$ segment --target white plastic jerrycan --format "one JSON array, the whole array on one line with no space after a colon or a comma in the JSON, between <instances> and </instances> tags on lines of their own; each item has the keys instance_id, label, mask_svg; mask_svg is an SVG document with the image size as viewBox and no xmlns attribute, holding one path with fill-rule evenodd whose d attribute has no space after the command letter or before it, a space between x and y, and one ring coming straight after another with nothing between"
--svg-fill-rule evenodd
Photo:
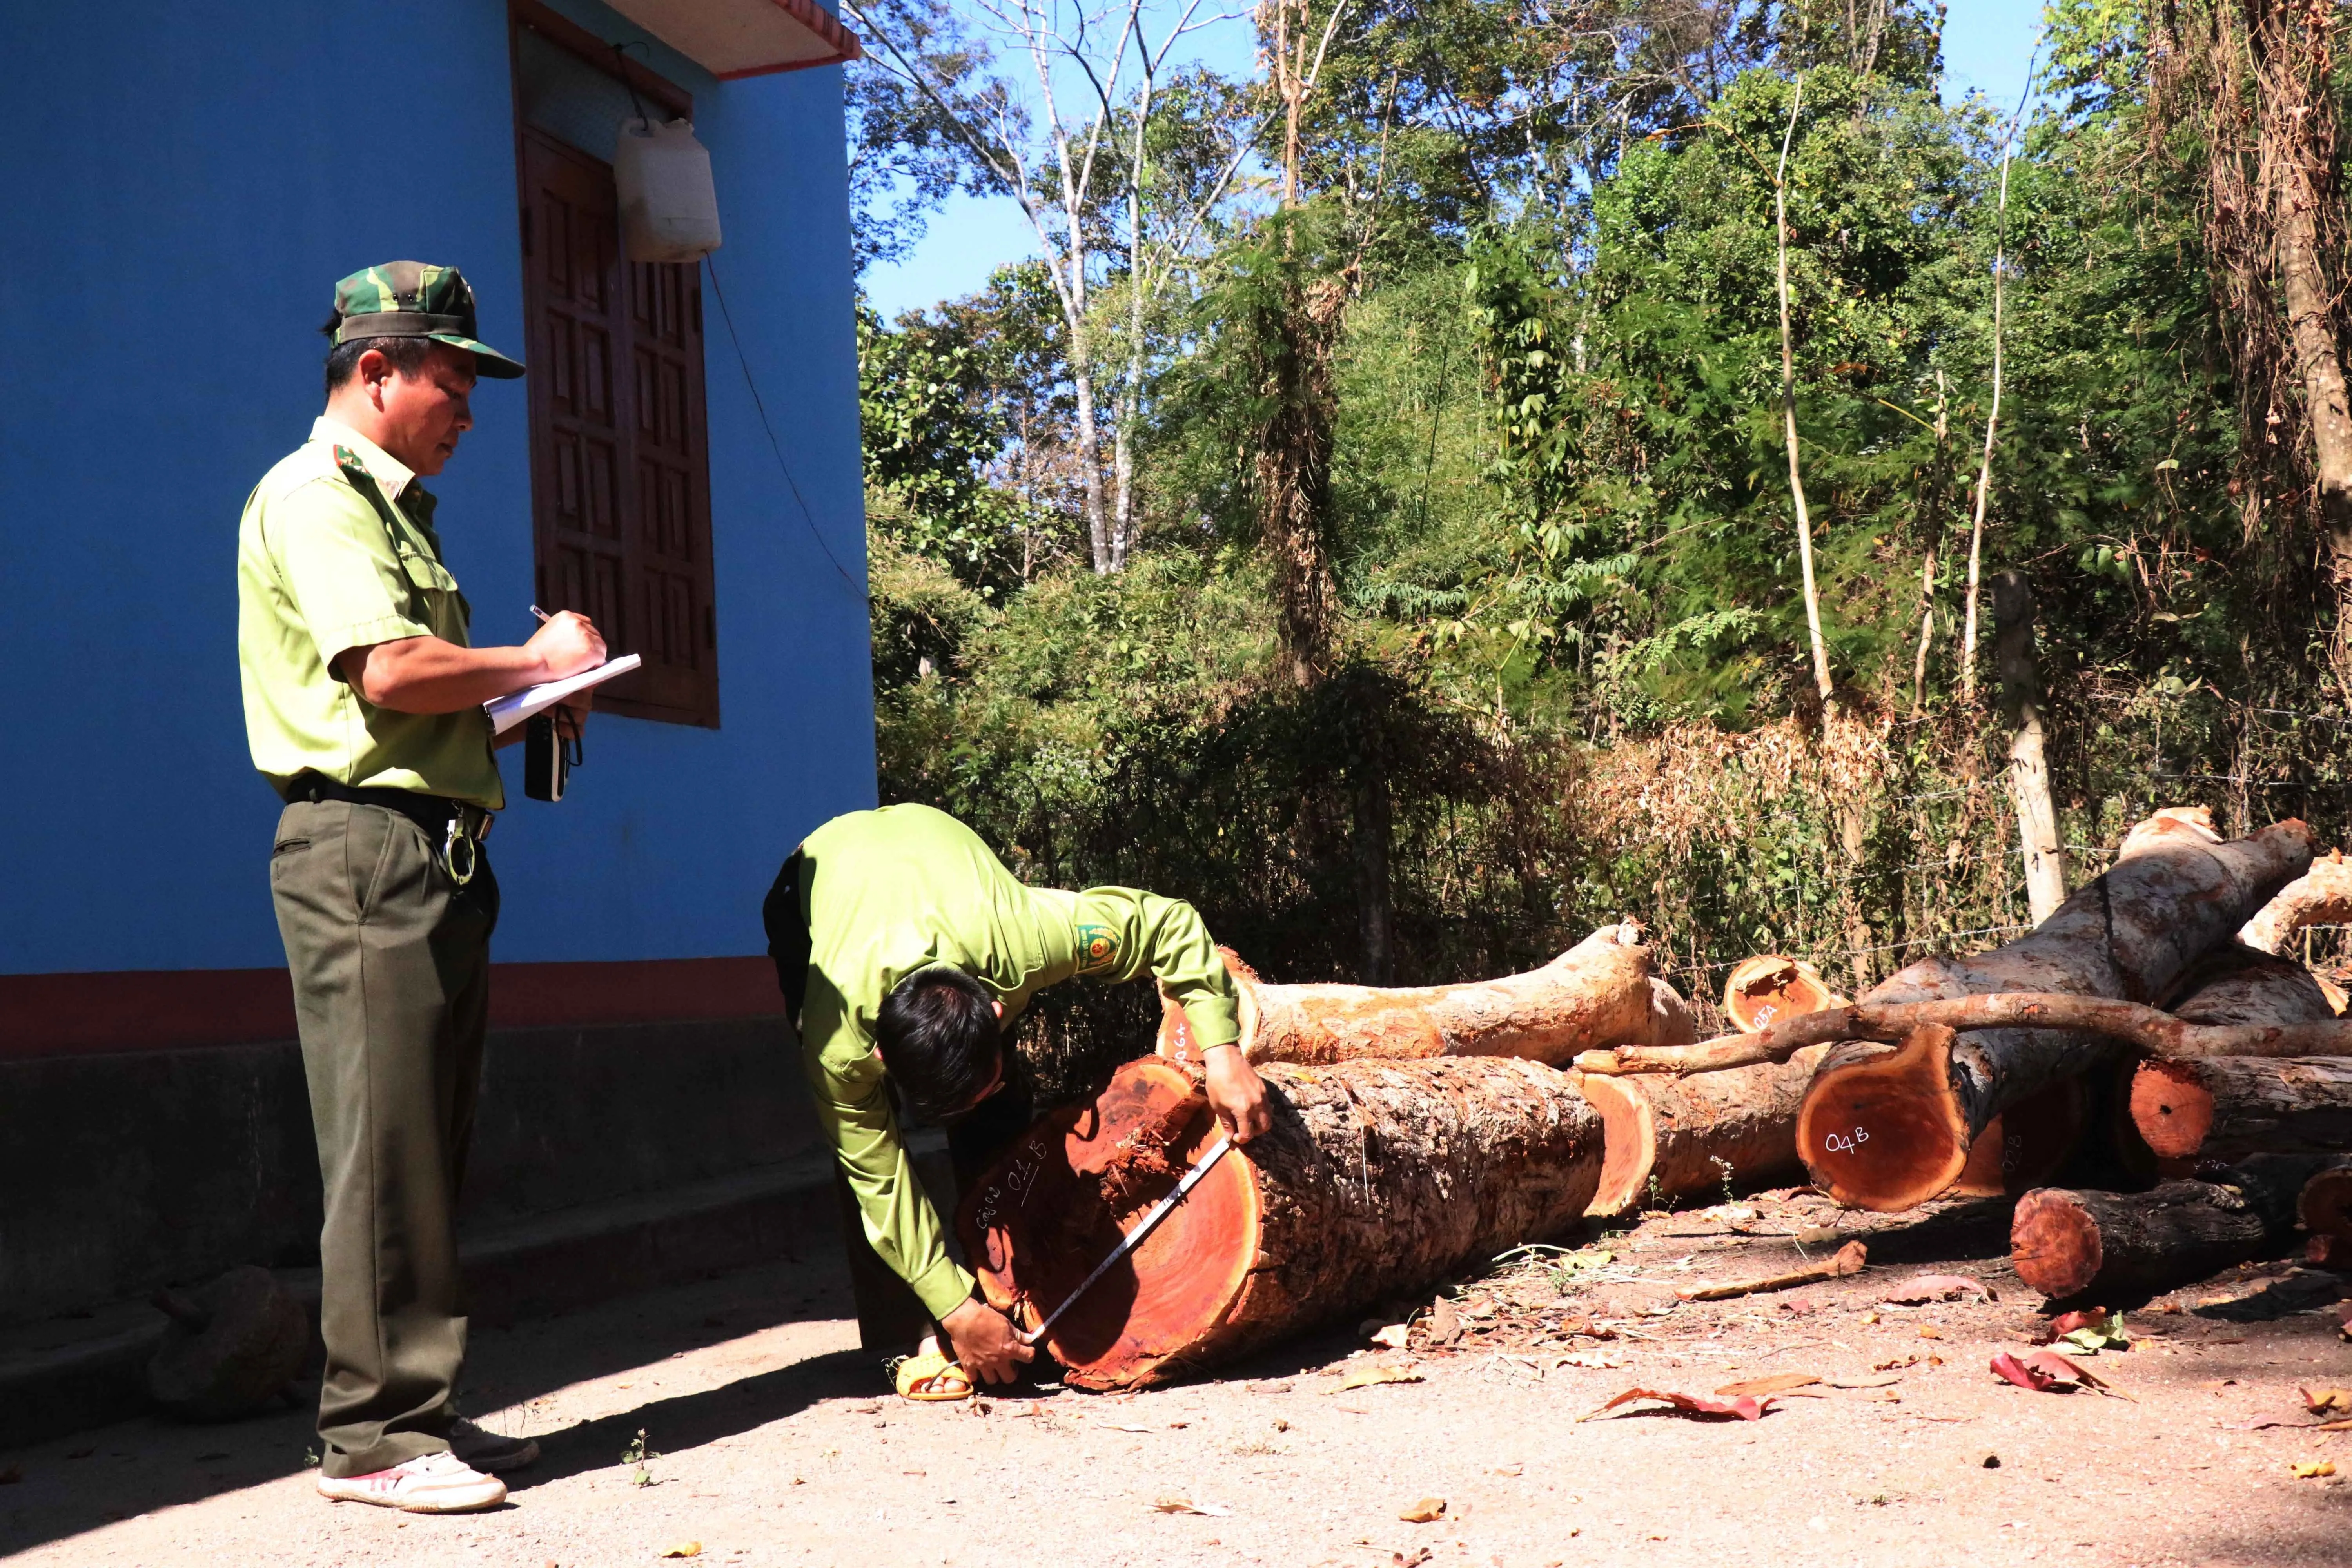
<instances>
[{"instance_id":1,"label":"white plastic jerrycan","mask_svg":"<svg viewBox=\"0 0 2352 1568\"><path fill-rule=\"evenodd\" d=\"M681 119L659 124L631 118L621 124L613 164L626 258L633 262L694 262L720 247L721 236L709 153L695 137L690 121Z\"/></svg>"}]
</instances>

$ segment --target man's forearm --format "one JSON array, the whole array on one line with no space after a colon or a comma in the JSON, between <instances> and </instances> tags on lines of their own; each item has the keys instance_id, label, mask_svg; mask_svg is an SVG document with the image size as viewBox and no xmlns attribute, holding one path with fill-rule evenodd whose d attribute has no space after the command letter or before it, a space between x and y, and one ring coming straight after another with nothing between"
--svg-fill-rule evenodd
<instances>
[{"instance_id":1,"label":"man's forearm","mask_svg":"<svg viewBox=\"0 0 2352 1568\"><path fill-rule=\"evenodd\" d=\"M544 659L531 649L521 647L467 648L427 635L346 650L337 660L338 670L371 704L395 711L420 714L459 712L551 677Z\"/></svg>"}]
</instances>

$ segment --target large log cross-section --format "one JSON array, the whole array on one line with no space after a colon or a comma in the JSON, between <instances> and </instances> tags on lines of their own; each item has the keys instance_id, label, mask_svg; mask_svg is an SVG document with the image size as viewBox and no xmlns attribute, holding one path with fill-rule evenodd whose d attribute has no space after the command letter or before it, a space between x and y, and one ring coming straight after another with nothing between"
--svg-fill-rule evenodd
<instances>
[{"instance_id":1,"label":"large log cross-section","mask_svg":"<svg viewBox=\"0 0 2352 1568\"><path fill-rule=\"evenodd\" d=\"M1158 1227L1059 1319L1044 1340L1075 1387L1144 1386L1211 1365L1271 1341L1416 1291L1518 1244L1547 1240L1581 1217L1595 1191L1602 1159L1602 1124L1564 1073L1533 1061L1489 1058L1266 1066L1273 1130L1224 1155ZM1149 1058L1123 1066L1095 1101L1048 1113L972 1188L961 1207L958 1230L991 1303L1033 1326L1061 1303L1220 1134L1192 1077L1167 1059Z\"/></svg>"}]
</instances>

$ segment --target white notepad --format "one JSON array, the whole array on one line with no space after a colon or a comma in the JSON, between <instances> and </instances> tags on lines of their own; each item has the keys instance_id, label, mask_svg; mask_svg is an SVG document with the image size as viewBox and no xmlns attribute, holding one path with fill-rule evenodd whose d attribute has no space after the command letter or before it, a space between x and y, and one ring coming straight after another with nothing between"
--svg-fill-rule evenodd
<instances>
[{"instance_id":1,"label":"white notepad","mask_svg":"<svg viewBox=\"0 0 2352 1568\"><path fill-rule=\"evenodd\" d=\"M575 693L635 669L641 665L640 655L629 654L562 679L533 685L483 704L494 723L494 732L500 734Z\"/></svg>"}]
</instances>

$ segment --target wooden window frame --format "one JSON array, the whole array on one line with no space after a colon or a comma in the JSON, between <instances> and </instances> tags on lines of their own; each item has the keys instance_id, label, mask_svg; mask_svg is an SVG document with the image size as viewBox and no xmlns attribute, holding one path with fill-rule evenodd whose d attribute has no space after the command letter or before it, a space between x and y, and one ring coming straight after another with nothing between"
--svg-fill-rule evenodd
<instances>
[{"instance_id":1,"label":"wooden window frame","mask_svg":"<svg viewBox=\"0 0 2352 1568\"><path fill-rule=\"evenodd\" d=\"M616 231L604 312L611 329L604 371L609 381L614 451L610 499L617 528L604 556L614 560L615 626L605 626L615 653L646 652L649 668L612 683L598 693L598 709L620 715L716 729L720 721L709 455L707 379L698 265L676 266L669 285L622 254ZM654 112L691 119L692 96L536 0L509 0L513 113L526 318L530 444L534 574L540 603L551 608L593 608L593 591L573 605L560 579L568 546L558 539L559 470L556 391L544 377L557 370L542 336L551 310L535 247L553 240L533 233L540 194L530 171L551 151L611 176L606 162L524 121L519 34L527 30L630 89ZM687 325L688 351L639 336L640 306ZM655 668L657 628L672 647L681 639L698 648L692 668ZM669 482L661 479L660 441L640 447L654 426L677 434L685 449L668 451ZM648 569L646 561L664 559L656 532L686 541L686 556L668 553L667 573ZM643 398L639 380L647 371L676 396ZM585 483L575 444L572 489L575 499ZM651 512L663 512L667 527L657 531Z\"/></svg>"}]
</instances>

